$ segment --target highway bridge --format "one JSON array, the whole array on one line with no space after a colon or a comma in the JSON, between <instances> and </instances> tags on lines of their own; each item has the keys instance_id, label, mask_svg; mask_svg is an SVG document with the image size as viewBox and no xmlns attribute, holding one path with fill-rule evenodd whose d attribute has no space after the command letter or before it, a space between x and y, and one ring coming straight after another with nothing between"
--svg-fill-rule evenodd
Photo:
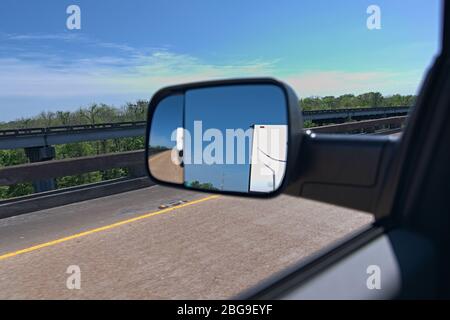
<instances>
[{"instance_id":1,"label":"highway bridge","mask_svg":"<svg viewBox=\"0 0 450 320\"><path fill-rule=\"evenodd\" d=\"M128 167L133 174L127 178L91 185L59 190L54 190L0 202L0 299L81 299L112 299L229 298L298 261L309 257L317 251L372 222L372 216L364 213L301 199L282 196L272 200L258 200L219 196L210 196L197 192L171 189L155 185L143 175L143 151L135 151L127 153L42 162L4 168L0 169L0 186L116 167ZM406 117L395 117L327 126L310 129L319 133L397 134L405 123ZM81 272L81 288L76 290L67 289L68 266L78 266Z\"/></svg>"}]
</instances>

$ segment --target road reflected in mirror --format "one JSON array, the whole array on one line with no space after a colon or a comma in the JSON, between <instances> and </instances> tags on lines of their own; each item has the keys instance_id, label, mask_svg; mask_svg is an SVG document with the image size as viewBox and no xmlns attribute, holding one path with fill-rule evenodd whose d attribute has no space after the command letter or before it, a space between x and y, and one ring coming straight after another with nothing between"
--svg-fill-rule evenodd
<instances>
[{"instance_id":1,"label":"road reflected in mirror","mask_svg":"<svg viewBox=\"0 0 450 320\"><path fill-rule=\"evenodd\" d=\"M177 184L184 184L184 170L179 161L172 160L172 157L181 157L176 151L182 149L177 149L177 140L171 140L172 132L179 132L183 124L183 105L184 97L180 95L168 97L161 101L155 111L151 128L148 150L148 160L151 173L154 177L162 181Z\"/></svg>"}]
</instances>

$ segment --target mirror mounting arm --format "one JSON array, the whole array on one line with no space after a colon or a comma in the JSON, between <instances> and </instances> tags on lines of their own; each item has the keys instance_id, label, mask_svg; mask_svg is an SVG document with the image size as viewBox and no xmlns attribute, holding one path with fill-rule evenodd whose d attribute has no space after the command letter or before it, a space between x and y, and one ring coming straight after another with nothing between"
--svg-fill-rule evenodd
<instances>
[{"instance_id":1,"label":"mirror mounting arm","mask_svg":"<svg viewBox=\"0 0 450 320\"><path fill-rule=\"evenodd\" d=\"M383 211L386 206L386 193L383 188L392 187L386 177L399 143L399 138L387 136L369 136L322 134L315 134L309 131L303 137L298 159L294 165L298 165L296 170L283 193L372 213L378 217L383 215Z\"/></svg>"}]
</instances>

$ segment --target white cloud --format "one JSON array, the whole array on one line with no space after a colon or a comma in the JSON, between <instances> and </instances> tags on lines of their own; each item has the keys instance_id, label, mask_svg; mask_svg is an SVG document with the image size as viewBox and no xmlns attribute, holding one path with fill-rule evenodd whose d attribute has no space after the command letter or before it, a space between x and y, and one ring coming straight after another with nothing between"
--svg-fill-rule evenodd
<instances>
[{"instance_id":1,"label":"white cloud","mask_svg":"<svg viewBox=\"0 0 450 320\"><path fill-rule=\"evenodd\" d=\"M0 96L40 96L47 97L104 95L113 94L126 94L135 93L138 98L139 93L148 96L150 92L154 91L163 86L178 83L210 79L255 76L266 76L274 72L272 63L255 61L239 65L223 65L207 64L196 58L185 54L178 54L167 51L157 51L147 55L133 55L128 58L122 57L107 56L91 58L84 58L66 62L56 59L44 61L27 61L14 58L0 59Z\"/></svg>"},{"instance_id":2,"label":"white cloud","mask_svg":"<svg viewBox=\"0 0 450 320\"><path fill-rule=\"evenodd\" d=\"M72 97L95 97L113 95L124 95L137 98L147 98L155 91L164 86L188 82L223 78L246 77L277 77L291 85L301 97L314 96L335 95L373 91L379 91L385 94L402 93L414 93L418 85L417 80L422 77L422 69L406 73L363 71L356 72L342 71L325 71L321 70L302 72L291 71L288 75L279 73L277 66L278 60L266 61L260 60L246 61L233 64L225 64L209 63L191 55L174 52L164 48L158 48L139 50L125 44L103 42L77 34L37 35L16 35L0 33L0 37L14 42L47 40L64 41L73 41L85 46L94 46L106 49L106 55L65 57L51 52L22 52L15 58L0 58L0 97L40 97L49 98Z\"/></svg>"}]
</instances>

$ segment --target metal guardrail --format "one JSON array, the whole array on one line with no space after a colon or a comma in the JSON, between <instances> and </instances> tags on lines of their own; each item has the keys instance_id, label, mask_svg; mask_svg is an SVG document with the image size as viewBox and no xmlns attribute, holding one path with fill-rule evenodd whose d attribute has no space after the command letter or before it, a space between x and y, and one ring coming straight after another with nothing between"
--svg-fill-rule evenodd
<instances>
[{"instance_id":1,"label":"metal guardrail","mask_svg":"<svg viewBox=\"0 0 450 320\"><path fill-rule=\"evenodd\" d=\"M407 118L406 116L403 117L395 117L380 119L371 120L356 122L343 123L343 124L325 126L312 128L310 130L316 133L373 133L378 130L388 125L388 129L397 128L401 128L404 124Z\"/></svg>"},{"instance_id":2,"label":"metal guardrail","mask_svg":"<svg viewBox=\"0 0 450 320\"><path fill-rule=\"evenodd\" d=\"M146 127L146 121L139 121L137 122L130 122L110 123L106 123L90 125L59 126L43 128L25 128L0 130L0 138L5 137L9 137L41 135L47 135L65 133L77 133L82 132L102 130L113 129L127 129L139 127Z\"/></svg>"},{"instance_id":3,"label":"metal guardrail","mask_svg":"<svg viewBox=\"0 0 450 320\"><path fill-rule=\"evenodd\" d=\"M74 175L103 170L118 168L127 168L131 170L133 176L143 176L145 172L144 169L144 150L129 152L106 154L95 156L84 157L60 160L54 160L27 164L7 167L0 169L0 184L5 186L51 178L55 178Z\"/></svg>"},{"instance_id":4,"label":"metal guardrail","mask_svg":"<svg viewBox=\"0 0 450 320\"><path fill-rule=\"evenodd\" d=\"M379 107L377 108L356 108L346 109L324 110L308 112L303 112L303 117L305 121L310 121L318 125L327 124L348 122L350 120L357 120L357 121L398 116L405 116L410 112L410 107Z\"/></svg>"},{"instance_id":5,"label":"metal guardrail","mask_svg":"<svg viewBox=\"0 0 450 320\"><path fill-rule=\"evenodd\" d=\"M91 141L96 141L144 136L145 134L145 123L130 123L129 125L121 124L104 124L96 126L86 126L82 129L83 126L76 126L64 128L60 127L54 128L48 128L20 130L6 130L0 137L0 150L41 147L72 143Z\"/></svg>"},{"instance_id":6,"label":"metal guardrail","mask_svg":"<svg viewBox=\"0 0 450 320\"><path fill-rule=\"evenodd\" d=\"M403 113L407 112L412 108L409 106L398 106L396 107L380 107L358 108L346 108L330 109L322 110L304 111L303 114L304 116L327 115L331 115L343 113L351 114L355 115L360 114L375 114L379 113L381 114L388 113L386 114L393 113Z\"/></svg>"},{"instance_id":7,"label":"metal guardrail","mask_svg":"<svg viewBox=\"0 0 450 320\"><path fill-rule=\"evenodd\" d=\"M29 195L2 201L0 201L0 219L2 219L28 213L80 202L113 195L149 187L155 184L145 176L140 178L128 179L124 178L107 181L62 189L36 194Z\"/></svg>"}]
</instances>

